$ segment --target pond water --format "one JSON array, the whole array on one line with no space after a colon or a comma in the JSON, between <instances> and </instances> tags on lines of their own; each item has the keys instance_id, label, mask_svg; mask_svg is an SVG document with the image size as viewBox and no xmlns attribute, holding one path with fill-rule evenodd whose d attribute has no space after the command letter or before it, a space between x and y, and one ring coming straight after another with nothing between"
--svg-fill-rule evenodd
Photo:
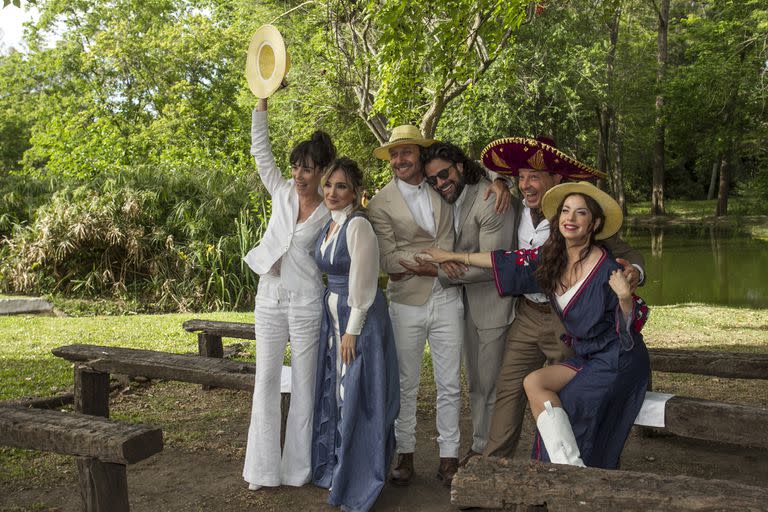
<instances>
[{"instance_id":1,"label":"pond water","mask_svg":"<svg viewBox=\"0 0 768 512\"><path fill-rule=\"evenodd\" d=\"M623 235L624 239L644 255L646 263L646 284L637 292L651 305L660 305L690 302L759 308L768 307L768 242L752 238L748 231L708 226L686 227L627 227Z\"/></svg>"}]
</instances>

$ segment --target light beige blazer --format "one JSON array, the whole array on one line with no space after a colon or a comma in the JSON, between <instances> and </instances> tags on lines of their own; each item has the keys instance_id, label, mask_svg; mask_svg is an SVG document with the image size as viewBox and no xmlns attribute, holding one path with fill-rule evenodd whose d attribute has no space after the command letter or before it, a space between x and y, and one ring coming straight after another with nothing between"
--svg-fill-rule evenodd
<instances>
[{"instance_id":1,"label":"light beige blazer","mask_svg":"<svg viewBox=\"0 0 768 512\"><path fill-rule=\"evenodd\" d=\"M456 240L453 251L461 253L491 252L498 249L511 250L516 246L517 231L516 214L517 204L513 203L512 208L503 214L497 214L494 207L495 195L491 195L488 199L482 199L492 183L483 179L479 183L465 186L466 194L461 207ZM496 289L491 269L471 266L459 279L451 279L440 269L438 278L444 286L463 285L466 296L467 309L470 313L469 318L478 329L496 328L511 324L514 317L514 297L500 297Z\"/></svg>"},{"instance_id":2,"label":"light beige blazer","mask_svg":"<svg viewBox=\"0 0 768 512\"><path fill-rule=\"evenodd\" d=\"M400 260L413 261L415 254L428 247L438 246L449 250L453 248L454 236L452 208L444 203L438 193L425 183L429 193L436 227L436 236L432 236L417 224L396 184L394 178L377 194L371 200L368 207L368 215L377 236L379 244L381 269L388 274L399 273L407 270L399 264ZM388 297L393 302L409 305L422 305L426 303L434 286L435 278L428 276L414 276L397 281L390 280L387 287Z\"/></svg>"}]
</instances>

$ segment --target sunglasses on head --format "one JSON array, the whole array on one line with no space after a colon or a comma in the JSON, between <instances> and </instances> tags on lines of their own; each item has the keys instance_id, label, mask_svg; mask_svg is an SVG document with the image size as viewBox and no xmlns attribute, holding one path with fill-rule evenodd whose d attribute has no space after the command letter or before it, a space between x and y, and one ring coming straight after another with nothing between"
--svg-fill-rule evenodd
<instances>
[{"instance_id":1,"label":"sunglasses on head","mask_svg":"<svg viewBox=\"0 0 768 512\"><path fill-rule=\"evenodd\" d=\"M438 178L442 180L446 180L449 176L451 168L455 166L452 163L450 166L439 171L435 175L431 176L425 176L425 180L430 186L434 186L437 184Z\"/></svg>"}]
</instances>

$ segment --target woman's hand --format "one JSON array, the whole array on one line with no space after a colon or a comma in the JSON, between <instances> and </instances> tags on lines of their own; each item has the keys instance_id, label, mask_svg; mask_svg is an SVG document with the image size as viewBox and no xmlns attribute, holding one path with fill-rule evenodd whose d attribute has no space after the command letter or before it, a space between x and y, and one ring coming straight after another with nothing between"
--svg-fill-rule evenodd
<instances>
[{"instance_id":1,"label":"woman's hand","mask_svg":"<svg viewBox=\"0 0 768 512\"><path fill-rule=\"evenodd\" d=\"M341 345L340 348L341 352L342 362L347 365L351 364L354 360L356 356L356 340L358 336L346 333L342 335Z\"/></svg>"},{"instance_id":2,"label":"woman's hand","mask_svg":"<svg viewBox=\"0 0 768 512\"><path fill-rule=\"evenodd\" d=\"M452 252L448 251L435 247L430 247L432 248L425 249L420 252L416 255L426 262L443 263L448 261L452 261L456 254Z\"/></svg>"},{"instance_id":3,"label":"woman's hand","mask_svg":"<svg viewBox=\"0 0 768 512\"><path fill-rule=\"evenodd\" d=\"M631 284L620 268L619 270L612 271L609 281L609 285L616 294L619 300L620 307L625 315L631 313L633 304Z\"/></svg>"}]
</instances>

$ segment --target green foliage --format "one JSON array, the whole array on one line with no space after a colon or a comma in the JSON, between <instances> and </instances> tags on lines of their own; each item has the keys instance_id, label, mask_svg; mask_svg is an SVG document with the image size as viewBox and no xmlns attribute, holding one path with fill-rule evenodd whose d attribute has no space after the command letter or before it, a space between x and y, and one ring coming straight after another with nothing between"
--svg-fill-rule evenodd
<instances>
[{"instance_id":1,"label":"green foliage","mask_svg":"<svg viewBox=\"0 0 768 512\"><path fill-rule=\"evenodd\" d=\"M237 308L248 306L255 292L255 277L241 259L258 241L266 225L266 215L251 211L249 190L254 187L249 179L232 177L220 172L207 172L189 176L141 168L130 174L122 173L79 185L68 185L54 192L49 201L37 210L34 221L25 226L17 225L12 236L4 241L5 256L0 264L0 277L6 290L25 293L59 292L81 297L106 296L140 298L156 310L175 310ZM268 206L262 203L258 211L265 212Z\"/></svg>"}]
</instances>

